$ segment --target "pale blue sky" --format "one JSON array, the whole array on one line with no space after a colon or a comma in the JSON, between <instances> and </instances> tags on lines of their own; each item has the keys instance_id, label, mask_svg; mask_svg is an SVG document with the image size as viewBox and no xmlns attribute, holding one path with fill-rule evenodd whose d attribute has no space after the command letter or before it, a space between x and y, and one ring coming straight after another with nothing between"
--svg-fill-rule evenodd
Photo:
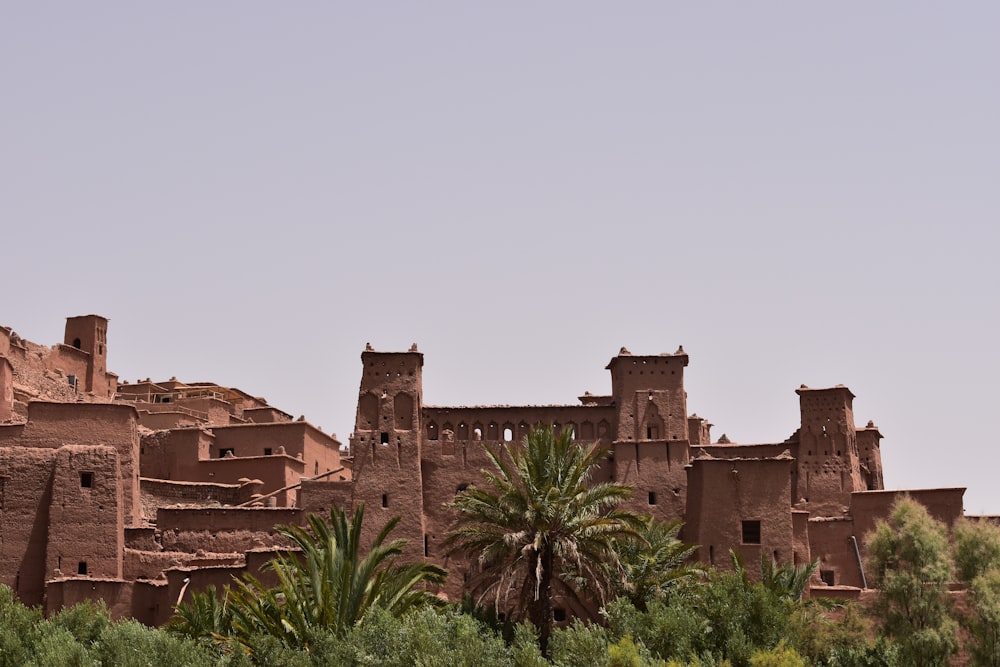
<instances>
[{"instance_id":1,"label":"pale blue sky","mask_svg":"<svg viewBox=\"0 0 1000 667\"><path fill-rule=\"evenodd\" d=\"M966 511L1000 513L1000 451L992 422L1000 403L998 338L1000 123L1000 5L991 2L769 3L238 3L5 3L0 6L0 254L6 285L0 320L35 342L57 343L65 316L96 312L109 316L110 367L127 379L177 377L236 385L347 439L353 423L362 348L405 349L415 340L425 354L425 400L430 404L567 403L584 391L608 392L607 360L623 345L640 354L687 349L689 406L738 442L779 441L797 427L797 385L848 384L856 394L856 419L881 426L888 487L968 486Z\"/></svg>"}]
</instances>

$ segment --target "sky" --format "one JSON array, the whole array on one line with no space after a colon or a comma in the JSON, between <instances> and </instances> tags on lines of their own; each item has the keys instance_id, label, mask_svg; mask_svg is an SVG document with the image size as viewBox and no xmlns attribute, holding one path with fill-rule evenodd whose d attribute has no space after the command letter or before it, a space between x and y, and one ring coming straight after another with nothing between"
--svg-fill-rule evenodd
<instances>
[{"instance_id":1,"label":"sky","mask_svg":"<svg viewBox=\"0 0 1000 667\"><path fill-rule=\"evenodd\" d=\"M858 425L873 419L881 431L886 488L966 487L966 512L1000 514L1000 445L990 420L999 413L1000 241L1000 5L994 2L762 3L596 2L422 3L259 2L200 3L0 2L0 261L5 283L0 322L39 344L61 343L64 317L96 312L109 318L109 368L128 380L177 378L239 387L346 440L353 426L364 345L403 351L415 341L424 355L425 404L572 404L582 392L609 393L608 361L623 345L638 355L686 349L688 406L737 443L782 441L798 427L797 386L850 386Z\"/></svg>"}]
</instances>

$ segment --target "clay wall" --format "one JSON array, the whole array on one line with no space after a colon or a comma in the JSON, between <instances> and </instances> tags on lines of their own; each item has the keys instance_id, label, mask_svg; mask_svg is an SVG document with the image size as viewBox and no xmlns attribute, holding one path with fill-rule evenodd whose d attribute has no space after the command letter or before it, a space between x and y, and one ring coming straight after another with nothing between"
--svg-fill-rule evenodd
<instances>
[{"instance_id":1,"label":"clay wall","mask_svg":"<svg viewBox=\"0 0 1000 667\"><path fill-rule=\"evenodd\" d=\"M162 410L150 411L143 406L138 409L139 424L143 427L155 431L197 426L203 421L189 414L178 411L172 407L167 410Z\"/></svg>"},{"instance_id":2,"label":"clay wall","mask_svg":"<svg viewBox=\"0 0 1000 667\"><path fill-rule=\"evenodd\" d=\"M196 428L187 428L146 434L142 436L140 449L142 477L170 480L211 481L200 478L202 472L199 466L199 461L208 458L213 437L210 433Z\"/></svg>"},{"instance_id":3,"label":"clay wall","mask_svg":"<svg viewBox=\"0 0 1000 667\"><path fill-rule=\"evenodd\" d=\"M251 457L228 457L220 459L199 460L197 475L193 479L197 481L208 481L225 484L237 484L242 479L259 480L263 483L260 488L260 493L267 494L285 487L297 484L304 475L304 462L288 456L275 455ZM297 500L297 492L294 488L278 493L275 497L275 501L279 507L294 507Z\"/></svg>"},{"instance_id":4,"label":"clay wall","mask_svg":"<svg viewBox=\"0 0 1000 667\"><path fill-rule=\"evenodd\" d=\"M141 521L141 509L139 499L139 476L140 450L137 430L138 416L133 406L114 404L58 403L32 402L28 409L28 421L19 439L19 445L27 447L54 448L66 445L107 445L116 448L121 472L123 507L126 525L135 525Z\"/></svg>"},{"instance_id":5,"label":"clay wall","mask_svg":"<svg viewBox=\"0 0 1000 667\"><path fill-rule=\"evenodd\" d=\"M0 422L4 422L12 419L14 415L13 376L13 367L10 361L0 352Z\"/></svg>"},{"instance_id":6,"label":"clay wall","mask_svg":"<svg viewBox=\"0 0 1000 667\"><path fill-rule=\"evenodd\" d=\"M21 447L0 447L0 582L12 588L25 604L34 605L41 604L45 593L46 565L46 547L48 535L53 470L57 454L55 449L29 449Z\"/></svg>"},{"instance_id":7,"label":"clay wall","mask_svg":"<svg viewBox=\"0 0 1000 667\"><path fill-rule=\"evenodd\" d=\"M213 504L234 506L250 501L253 495L260 492L262 485L255 482L240 484L227 484L179 481L140 478L144 519L155 522L157 508L173 505L185 505L204 506Z\"/></svg>"},{"instance_id":8,"label":"clay wall","mask_svg":"<svg viewBox=\"0 0 1000 667\"><path fill-rule=\"evenodd\" d=\"M692 414L688 419L688 432L691 446L711 445L711 436L710 432L712 424L709 423L707 419L702 418Z\"/></svg>"},{"instance_id":9,"label":"clay wall","mask_svg":"<svg viewBox=\"0 0 1000 667\"><path fill-rule=\"evenodd\" d=\"M860 567L854 550L852 537L856 537L860 549L863 549L863 535L856 535L854 523L849 515L840 517L818 517L809 519L809 533L811 554L819 561L816 577L826 586L849 586L861 588L863 584Z\"/></svg>"},{"instance_id":10,"label":"clay wall","mask_svg":"<svg viewBox=\"0 0 1000 667\"><path fill-rule=\"evenodd\" d=\"M213 397L199 397L197 398L182 398L175 400L173 404L182 408L192 411L205 419L210 426L225 426L231 424L231 418L235 413L235 409L229 402Z\"/></svg>"},{"instance_id":11,"label":"clay wall","mask_svg":"<svg viewBox=\"0 0 1000 667\"><path fill-rule=\"evenodd\" d=\"M687 519L682 539L699 545L698 560L723 568L730 567L728 552L731 548L741 554L751 574L756 574L762 553L782 563L793 562L795 557L792 551L795 539L791 509L791 493L790 478L792 458L773 459L692 459L688 484Z\"/></svg>"},{"instance_id":12,"label":"clay wall","mask_svg":"<svg viewBox=\"0 0 1000 667\"><path fill-rule=\"evenodd\" d=\"M302 512L296 509L246 508L160 508L157 514L157 528L161 534L161 543L165 551L182 551L194 553L200 550L215 553L241 553L256 548L288 545L288 541L276 533L274 526L301 523Z\"/></svg>"},{"instance_id":13,"label":"clay wall","mask_svg":"<svg viewBox=\"0 0 1000 667\"><path fill-rule=\"evenodd\" d=\"M521 442L531 428L539 424L554 425L558 429L571 428L576 439L586 443L600 439L609 444L613 435L615 411L613 406L582 405L578 406L508 406L452 407L425 406L422 412L424 447L431 447L442 440L444 430L452 430L454 442L481 441L494 443L505 442Z\"/></svg>"},{"instance_id":14,"label":"clay wall","mask_svg":"<svg viewBox=\"0 0 1000 667\"><path fill-rule=\"evenodd\" d=\"M65 346L74 347L87 353L88 357L82 390L110 399L116 388L116 383L112 385L106 373L107 342L106 338L108 319L95 315L87 315L67 318L64 341Z\"/></svg>"},{"instance_id":15,"label":"clay wall","mask_svg":"<svg viewBox=\"0 0 1000 667\"><path fill-rule=\"evenodd\" d=\"M0 326L0 356L5 356L10 352L12 330L8 327Z\"/></svg>"},{"instance_id":16,"label":"clay wall","mask_svg":"<svg viewBox=\"0 0 1000 667\"><path fill-rule=\"evenodd\" d=\"M643 514L650 514L663 521L670 521L684 518L688 479L686 466L689 462L689 450L687 441L644 441L640 442L616 442L613 446L613 466L615 482L632 486L635 490L631 499L625 504L625 508Z\"/></svg>"},{"instance_id":17,"label":"clay wall","mask_svg":"<svg viewBox=\"0 0 1000 667\"><path fill-rule=\"evenodd\" d=\"M688 440L688 416L683 381L684 367L688 366L688 357L681 349L674 355L634 356L623 349L622 353L612 359L608 366L612 376L612 391L617 409L617 428L614 440L620 441L661 440Z\"/></svg>"},{"instance_id":18,"label":"clay wall","mask_svg":"<svg viewBox=\"0 0 1000 667\"><path fill-rule=\"evenodd\" d=\"M245 409L243 412L243 418L252 423L283 423L292 421L292 416L274 407L264 407L258 408Z\"/></svg>"},{"instance_id":19,"label":"clay wall","mask_svg":"<svg viewBox=\"0 0 1000 667\"><path fill-rule=\"evenodd\" d=\"M341 480L336 479L308 480L303 479L298 496L298 504L304 514L309 513L321 514L327 517L331 508L345 509L349 512L353 510L352 503L353 485L349 479Z\"/></svg>"},{"instance_id":20,"label":"clay wall","mask_svg":"<svg viewBox=\"0 0 1000 667\"><path fill-rule=\"evenodd\" d=\"M809 537L809 512L792 509L792 514L793 536L793 564L797 566L811 562L812 558Z\"/></svg>"},{"instance_id":21,"label":"clay wall","mask_svg":"<svg viewBox=\"0 0 1000 667\"><path fill-rule=\"evenodd\" d=\"M282 446L286 455L303 461L305 474L312 476L340 467L339 442L305 422L251 424L216 427L212 429L215 439L210 449L210 458L219 458L227 450L232 450L237 458L256 456L278 455Z\"/></svg>"},{"instance_id":22,"label":"clay wall","mask_svg":"<svg viewBox=\"0 0 1000 667\"><path fill-rule=\"evenodd\" d=\"M46 575L53 577L78 575L102 578L121 578L124 543L124 522L117 450L109 446L66 446L58 449L54 470L49 515Z\"/></svg>"}]
</instances>

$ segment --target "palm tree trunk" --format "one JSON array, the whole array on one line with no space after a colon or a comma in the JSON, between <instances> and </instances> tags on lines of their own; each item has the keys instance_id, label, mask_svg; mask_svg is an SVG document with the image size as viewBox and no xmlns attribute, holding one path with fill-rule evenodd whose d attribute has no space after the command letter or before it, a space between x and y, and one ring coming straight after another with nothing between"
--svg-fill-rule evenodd
<instances>
[{"instance_id":1,"label":"palm tree trunk","mask_svg":"<svg viewBox=\"0 0 1000 667\"><path fill-rule=\"evenodd\" d=\"M553 628L552 587L552 573L553 555L551 549L546 545L534 556L537 589L537 595L530 606L529 619L539 631L539 648L543 657L549 659L549 642Z\"/></svg>"}]
</instances>

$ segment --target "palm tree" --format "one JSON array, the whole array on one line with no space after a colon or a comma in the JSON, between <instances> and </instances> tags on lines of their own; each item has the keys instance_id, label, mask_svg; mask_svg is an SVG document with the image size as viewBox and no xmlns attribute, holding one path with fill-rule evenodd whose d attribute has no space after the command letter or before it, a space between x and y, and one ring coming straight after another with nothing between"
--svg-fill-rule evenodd
<instances>
[{"instance_id":1,"label":"palm tree","mask_svg":"<svg viewBox=\"0 0 1000 667\"><path fill-rule=\"evenodd\" d=\"M279 554L265 566L277 576L278 585L271 589L247 573L223 594L223 609L231 628L228 637L215 634L216 641L235 640L251 653L255 653L254 637L271 634L292 646L307 648L316 630L326 630L341 638L374 607L382 607L397 616L419 605L442 605L443 601L425 590L421 585L442 583L447 573L437 566L422 562L400 565L395 562L405 547L406 539L386 540L400 518L391 519L377 536L368 552L362 554L361 541L364 508L360 505L352 517L342 510L331 509L329 523L316 514L307 515L308 528L297 526L278 526L277 531L291 540L301 553ZM178 610L186 626L198 627L198 607L192 610L182 606ZM203 603L205 614L215 615L217 609Z\"/></svg>"},{"instance_id":2,"label":"palm tree","mask_svg":"<svg viewBox=\"0 0 1000 667\"><path fill-rule=\"evenodd\" d=\"M638 610L645 611L649 601L665 597L670 589L686 581L692 580L704 574L704 570L699 565L687 562L697 546L683 543L677 537L683 523L678 520L666 523L657 520L651 516L643 516L640 530L636 538L625 540L619 544L618 550L625 574L619 594L629 599Z\"/></svg>"},{"instance_id":3,"label":"palm tree","mask_svg":"<svg viewBox=\"0 0 1000 667\"><path fill-rule=\"evenodd\" d=\"M478 570L469 583L478 600L490 599L499 611L509 611L514 618L526 617L539 629L539 647L546 656L553 625L553 596L559 594L575 600L586 594L602 601L621 571L614 542L635 535L642 522L636 515L616 508L631 495L631 487L618 484L589 482L607 451L604 447L578 445L568 430L556 435L551 427L536 427L528 433L522 446L485 450L497 470L483 471L484 484L461 491L449 506L459 515L446 541L449 555L460 554L473 558Z\"/></svg>"}]
</instances>

